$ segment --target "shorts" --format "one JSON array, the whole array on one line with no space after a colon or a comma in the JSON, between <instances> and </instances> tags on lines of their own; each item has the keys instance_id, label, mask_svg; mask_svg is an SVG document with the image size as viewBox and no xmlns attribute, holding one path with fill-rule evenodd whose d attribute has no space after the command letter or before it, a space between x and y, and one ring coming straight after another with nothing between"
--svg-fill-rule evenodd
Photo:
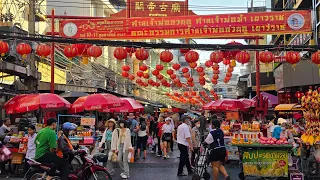
<instances>
[{"instance_id":1,"label":"shorts","mask_svg":"<svg viewBox=\"0 0 320 180\"><path fill-rule=\"evenodd\" d=\"M164 133L161 140L163 141L161 142L165 142L165 141L169 143L173 142L172 141L172 134L170 133ZM170 140L166 140L166 137L170 137Z\"/></svg>"},{"instance_id":2,"label":"shorts","mask_svg":"<svg viewBox=\"0 0 320 180\"><path fill-rule=\"evenodd\" d=\"M147 150L146 146L148 138L148 136L139 137L138 135L137 140L137 149L141 149L142 151Z\"/></svg>"},{"instance_id":3,"label":"shorts","mask_svg":"<svg viewBox=\"0 0 320 180\"><path fill-rule=\"evenodd\" d=\"M215 162L219 161L223 163L224 162L225 162L226 157L227 153L226 152L226 148L222 147L224 148L212 149L209 155L209 161L211 162Z\"/></svg>"}]
</instances>

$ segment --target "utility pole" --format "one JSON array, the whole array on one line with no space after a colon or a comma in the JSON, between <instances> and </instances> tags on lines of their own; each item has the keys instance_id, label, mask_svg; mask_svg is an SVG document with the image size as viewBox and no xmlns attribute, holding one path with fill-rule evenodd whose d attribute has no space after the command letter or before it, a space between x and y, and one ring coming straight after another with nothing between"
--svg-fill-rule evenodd
<instances>
[{"instance_id":1,"label":"utility pole","mask_svg":"<svg viewBox=\"0 0 320 180\"><path fill-rule=\"evenodd\" d=\"M38 88L38 73L36 67L36 61L35 52L32 52L30 55L29 71L30 71L29 77L26 81L25 85L28 86L28 90L33 92L37 92ZM28 31L30 35L35 35L35 10L36 0L29 0L29 8L28 27Z\"/></svg>"}]
</instances>

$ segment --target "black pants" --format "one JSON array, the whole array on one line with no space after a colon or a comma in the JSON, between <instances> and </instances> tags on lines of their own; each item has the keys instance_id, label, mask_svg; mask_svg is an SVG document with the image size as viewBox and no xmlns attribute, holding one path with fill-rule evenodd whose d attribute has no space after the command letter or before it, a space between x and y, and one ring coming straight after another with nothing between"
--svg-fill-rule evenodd
<instances>
[{"instance_id":1,"label":"black pants","mask_svg":"<svg viewBox=\"0 0 320 180\"><path fill-rule=\"evenodd\" d=\"M148 136L139 137L138 135L137 140L137 149L141 149L142 151L147 150L147 144Z\"/></svg>"},{"instance_id":2,"label":"black pants","mask_svg":"<svg viewBox=\"0 0 320 180\"><path fill-rule=\"evenodd\" d=\"M161 137L159 136L157 136L158 142L158 146L157 144L158 148L158 155L161 156L162 155L161 144Z\"/></svg>"},{"instance_id":3,"label":"black pants","mask_svg":"<svg viewBox=\"0 0 320 180\"><path fill-rule=\"evenodd\" d=\"M192 169L190 164L188 150L188 146L182 145L183 144L178 144L178 148L180 152L180 158L178 170L178 174L182 174L183 173L183 169L185 165L187 168L188 172L192 172Z\"/></svg>"},{"instance_id":4,"label":"black pants","mask_svg":"<svg viewBox=\"0 0 320 180\"><path fill-rule=\"evenodd\" d=\"M69 163L67 159L63 159L59 157L54 153L50 153L52 152L48 153L47 153L40 158L36 160L38 161L38 162L46 164L54 164L56 168L60 171L61 175L61 179L64 180L68 180L68 176L70 173L70 167Z\"/></svg>"}]
</instances>

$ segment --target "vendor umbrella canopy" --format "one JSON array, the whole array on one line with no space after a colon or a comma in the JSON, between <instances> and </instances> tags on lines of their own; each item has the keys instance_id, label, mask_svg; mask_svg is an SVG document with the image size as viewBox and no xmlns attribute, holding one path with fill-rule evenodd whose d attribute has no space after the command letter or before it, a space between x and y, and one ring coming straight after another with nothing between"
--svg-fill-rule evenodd
<instances>
[{"instance_id":1,"label":"vendor umbrella canopy","mask_svg":"<svg viewBox=\"0 0 320 180\"><path fill-rule=\"evenodd\" d=\"M261 92L261 95L266 98L268 98L268 104L269 108L277 106L279 104L278 101L278 97L274 95L264 92ZM256 96L252 98L255 102L256 101L258 100L258 97Z\"/></svg>"},{"instance_id":2,"label":"vendor umbrella canopy","mask_svg":"<svg viewBox=\"0 0 320 180\"><path fill-rule=\"evenodd\" d=\"M255 101L251 99L242 98L244 99L239 99L239 101L241 101L244 105L246 108L254 107L255 105Z\"/></svg>"},{"instance_id":3,"label":"vendor umbrella canopy","mask_svg":"<svg viewBox=\"0 0 320 180\"><path fill-rule=\"evenodd\" d=\"M43 93L41 94L30 94L26 95L18 100L15 109L14 107L13 113L25 113L31 111L37 110L39 109L43 111L55 111L67 109L70 107L70 103L66 100L58 95L50 93Z\"/></svg>"},{"instance_id":4,"label":"vendor umbrella canopy","mask_svg":"<svg viewBox=\"0 0 320 180\"><path fill-rule=\"evenodd\" d=\"M126 112L143 112L144 110L144 106L143 106L138 102L132 98L120 98L123 102L124 103L123 106L115 108L105 109L101 111L104 112L119 112L117 113Z\"/></svg>"},{"instance_id":5,"label":"vendor umbrella canopy","mask_svg":"<svg viewBox=\"0 0 320 180\"><path fill-rule=\"evenodd\" d=\"M206 104L201 108L204 110L211 110L211 105L216 101L212 101Z\"/></svg>"},{"instance_id":6,"label":"vendor umbrella canopy","mask_svg":"<svg viewBox=\"0 0 320 180\"><path fill-rule=\"evenodd\" d=\"M210 104L209 109L210 110L230 111L245 111L249 108L246 108L244 104L241 101L232 99L221 99L214 102L215 103Z\"/></svg>"},{"instance_id":7,"label":"vendor umbrella canopy","mask_svg":"<svg viewBox=\"0 0 320 180\"><path fill-rule=\"evenodd\" d=\"M123 105L123 101L119 98L116 96L109 94L105 93L102 93L98 94L92 94L88 96L78 98L72 105L69 111L71 113L77 113L81 112L85 110L90 111L100 110L105 109L119 107Z\"/></svg>"},{"instance_id":8,"label":"vendor umbrella canopy","mask_svg":"<svg viewBox=\"0 0 320 180\"><path fill-rule=\"evenodd\" d=\"M7 114L14 114L14 111L17 106L18 103L20 99L26 96L28 94L20 94L22 95L18 95L12 98L6 102L3 106L3 107L6 111Z\"/></svg>"}]
</instances>

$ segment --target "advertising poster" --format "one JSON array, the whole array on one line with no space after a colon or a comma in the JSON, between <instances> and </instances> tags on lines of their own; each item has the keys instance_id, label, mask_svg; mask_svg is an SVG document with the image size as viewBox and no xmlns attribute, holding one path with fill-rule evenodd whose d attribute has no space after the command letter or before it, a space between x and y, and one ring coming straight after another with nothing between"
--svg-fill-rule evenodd
<instances>
[{"instance_id":1,"label":"advertising poster","mask_svg":"<svg viewBox=\"0 0 320 180\"><path fill-rule=\"evenodd\" d=\"M231 142L231 139L233 138L229 137L225 137L224 140L226 149L228 153L228 160L239 160L239 153L238 148L237 146L233 146Z\"/></svg>"},{"instance_id":2,"label":"advertising poster","mask_svg":"<svg viewBox=\"0 0 320 180\"><path fill-rule=\"evenodd\" d=\"M287 152L283 150L274 150L270 149L266 150L261 149L257 150L247 150L243 152L243 171L245 175L245 176L252 175L250 176L271 177L288 177L288 152Z\"/></svg>"}]
</instances>

